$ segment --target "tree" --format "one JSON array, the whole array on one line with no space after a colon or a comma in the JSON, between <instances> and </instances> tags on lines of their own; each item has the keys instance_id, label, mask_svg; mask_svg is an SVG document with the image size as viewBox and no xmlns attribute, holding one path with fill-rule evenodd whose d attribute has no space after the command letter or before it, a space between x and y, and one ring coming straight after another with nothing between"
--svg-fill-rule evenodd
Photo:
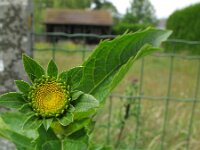
<instances>
[{"instance_id":1,"label":"tree","mask_svg":"<svg viewBox=\"0 0 200 150\"><path fill-rule=\"evenodd\" d=\"M83 9L90 8L92 1L93 0L34 0L34 7L35 5L38 9L38 7L47 8L63 8L78 9Z\"/></svg>"},{"instance_id":2,"label":"tree","mask_svg":"<svg viewBox=\"0 0 200 150\"><path fill-rule=\"evenodd\" d=\"M150 2L149 0L132 0L130 3L130 8L128 8L123 20L124 22L131 23L150 24L155 24L156 22L155 11L153 6Z\"/></svg>"},{"instance_id":3,"label":"tree","mask_svg":"<svg viewBox=\"0 0 200 150\"><path fill-rule=\"evenodd\" d=\"M62 7L63 5L66 7L64 8L79 9L83 9L90 8L92 1L93 0L66 0L62 1L64 0L60 0L63 4L60 4L59 7ZM54 2L56 2L55 0Z\"/></svg>"},{"instance_id":4,"label":"tree","mask_svg":"<svg viewBox=\"0 0 200 150\"><path fill-rule=\"evenodd\" d=\"M93 7L94 10L105 10L111 12L113 19L115 23L119 21L119 13L117 9L113 4L113 3L110 2L106 0L93 0L93 3L91 4L95 5Z\"/></svg>"},{"instance_id":5,"label":"tree","mask_svg":"<svg viewBox=\"0 0 200 150\"><path fill-rule=\"evenodd\" d=\"M116 12L118 12L116 8L111 2L104 0L93 0L93 4L95 5L94 9L99 10L99 9L103 9L110 10L112 12L118 13Z\"/></svg>"}]
</instances>

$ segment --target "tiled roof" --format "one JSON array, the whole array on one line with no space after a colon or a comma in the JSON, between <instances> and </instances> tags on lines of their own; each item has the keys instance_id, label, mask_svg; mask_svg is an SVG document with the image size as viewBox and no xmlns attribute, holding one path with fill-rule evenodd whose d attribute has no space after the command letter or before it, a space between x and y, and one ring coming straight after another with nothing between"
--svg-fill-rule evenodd
<instances>
[{"instance_id":1,"label":"tiled roof","mask_svg":"<svg viewBox=\"0 0 200 150\"><path fill-rule=\"evenodd\" d=\"M47 24L63 24L82 25L94 25L107 26L111 26L113 23L112 17L110 13L106 11L102 10L80 10L62 9L47 9L45 13L45 18L44 23Z\"/></svg>"}]
</instances>

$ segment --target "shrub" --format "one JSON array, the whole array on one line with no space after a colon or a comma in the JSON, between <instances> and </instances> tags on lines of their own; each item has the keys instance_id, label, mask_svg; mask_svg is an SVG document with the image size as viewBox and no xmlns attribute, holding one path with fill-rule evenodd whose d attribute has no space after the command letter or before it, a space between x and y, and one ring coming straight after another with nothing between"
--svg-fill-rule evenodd
<instances>
[{"instance_id":1,"label":"shrub","mask_svg":"<svg viewBox=\"0 0 200 150\"><path fill-rule=\"evenodd\" d=\"M178 39L187 40L186 42L182 41L183 42L178 42L168 43L165 45L167 50L171 52L172 50L176 52L181 52L183 51L188 52L194 54L200 54L199 47L200 49L200 44L188 44L187 41L200 41L200 20L197 18L200 18L200 3L194 5L192 5L182 9L176 11L168 17L166 25L167 29L173 30L173 33L170 38L173 39Z\"/></svg>"},{"instance_id":2,"label":"shrub","mask_svg":"<svg viewBox=\"0 0 200 150\"><path fill-rule=\"evenodd\" d=\"M200 40L200 19L197 18L200 18L200 3L197 4L193 5L192 5L183 9L178 10L176 11L172 14L170 16L167 20L167 29L169 29L173 30L173 34L172 34L171 38L181 39L190 40L196 40L196 41Z\"/></svg>"}]
</instances>

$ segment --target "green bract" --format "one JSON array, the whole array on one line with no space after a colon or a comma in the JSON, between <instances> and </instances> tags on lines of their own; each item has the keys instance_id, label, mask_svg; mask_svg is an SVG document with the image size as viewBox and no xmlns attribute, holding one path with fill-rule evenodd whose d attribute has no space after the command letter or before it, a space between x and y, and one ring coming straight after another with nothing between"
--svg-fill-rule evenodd
<instances>
[{"instance_id":1,"label":"green bract","mask_svg":"<svg viewBox=\"0 0 200 150\"><path fill-rule=\"evenodd\" d=\"M105 103L106 98L122 79L134 62L138 59L159 49L156 47L170 35L171 31L167 31L152 29L148 29L140 32L126 34L111 41L104 41L99 44L91 55L82 65L63 72L59 74L56 64L51 60L48 65L47 71L33 59L23 54L23 62L25 70L31 82L30 84L24 81L20 80L15 81L18 88L18 92L12 92L4 94L0 96L0 105L5 107L17 109L18 111L13 112L13 111L0 114L0 135L9 140L13 141L18 149L29 150L43 150L84 149L88 149L99 148L96 146L91 146L89 140L89 134L90 134L94 124L93 117L100 105Z\"/></svg>"}]
</instances>

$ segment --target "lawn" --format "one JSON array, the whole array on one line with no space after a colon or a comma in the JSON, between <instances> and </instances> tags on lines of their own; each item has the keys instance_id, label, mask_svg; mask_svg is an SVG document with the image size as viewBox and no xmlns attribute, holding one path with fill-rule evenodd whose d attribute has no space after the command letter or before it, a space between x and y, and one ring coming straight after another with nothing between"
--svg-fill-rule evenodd
<instances>
[{"instance_id":1,"label":"lawn","mask_svg":"<svg viewBox=\"0 0 200 150\"><path fill-rule=\"evenodd\" d=\"M101 144L104 143L109 143L114 146L118 146L119 149L133 149L135 146L138 149L144 149L157 150L161 148L161 144L166 150L180 150L185 149L187 145L188 131L189 129L193 104L192 100L195 96L195 92L200 93L200 91L196 91L196 85L199 60L195 59L190 59L174 58L172 61L170 57L148 56L144 58L143 74L141 75L142 60L136 62L118 87L113 92L113 97L107 100L105 108L102 108L96 117L97 122L95 128L92 139L96 142ZM81 65L83 57L82 53L73 51L77 48L81 50L81 47L73 47L72 52L68 53L60 49L56 49L55 60L58 65L60 72L65 69L65 70L78 65ZM199 117L200 113L200 106L198 101L195 105L189 148L192 150L200 150L200 121ZM34 52L34 58L40 62L43 66L47 66L48 61L52 58L52 51L38 51L40 50ZM131 105L130 113L128 118L125 122L124 129L119 141L118 140L120 129L123 124L123 119L125 111L125 107L128 103ZM135 96L142 95L143 97L138 99L119 97L115 95L128 96ZM132 81L137 82L134 86L138 89L132 88L136 92L132 93L130 89ZM39 48L44 45L40 43L35 46ZM171 83L169 81L169 75L172 74ZM164 124L166 129L163 137L163 130ZM85 52L85 57L89 56L89 52ZM47 43L45 48L50 48ZM200 100L200 95L196 98ZM170 64L173 60L173 65ZM172 71L169 70L171 66ZM141 82L141 78L142 76L142 85ZM61 45L66 45L62 43Z\"/></svg>"}]
</instances>

